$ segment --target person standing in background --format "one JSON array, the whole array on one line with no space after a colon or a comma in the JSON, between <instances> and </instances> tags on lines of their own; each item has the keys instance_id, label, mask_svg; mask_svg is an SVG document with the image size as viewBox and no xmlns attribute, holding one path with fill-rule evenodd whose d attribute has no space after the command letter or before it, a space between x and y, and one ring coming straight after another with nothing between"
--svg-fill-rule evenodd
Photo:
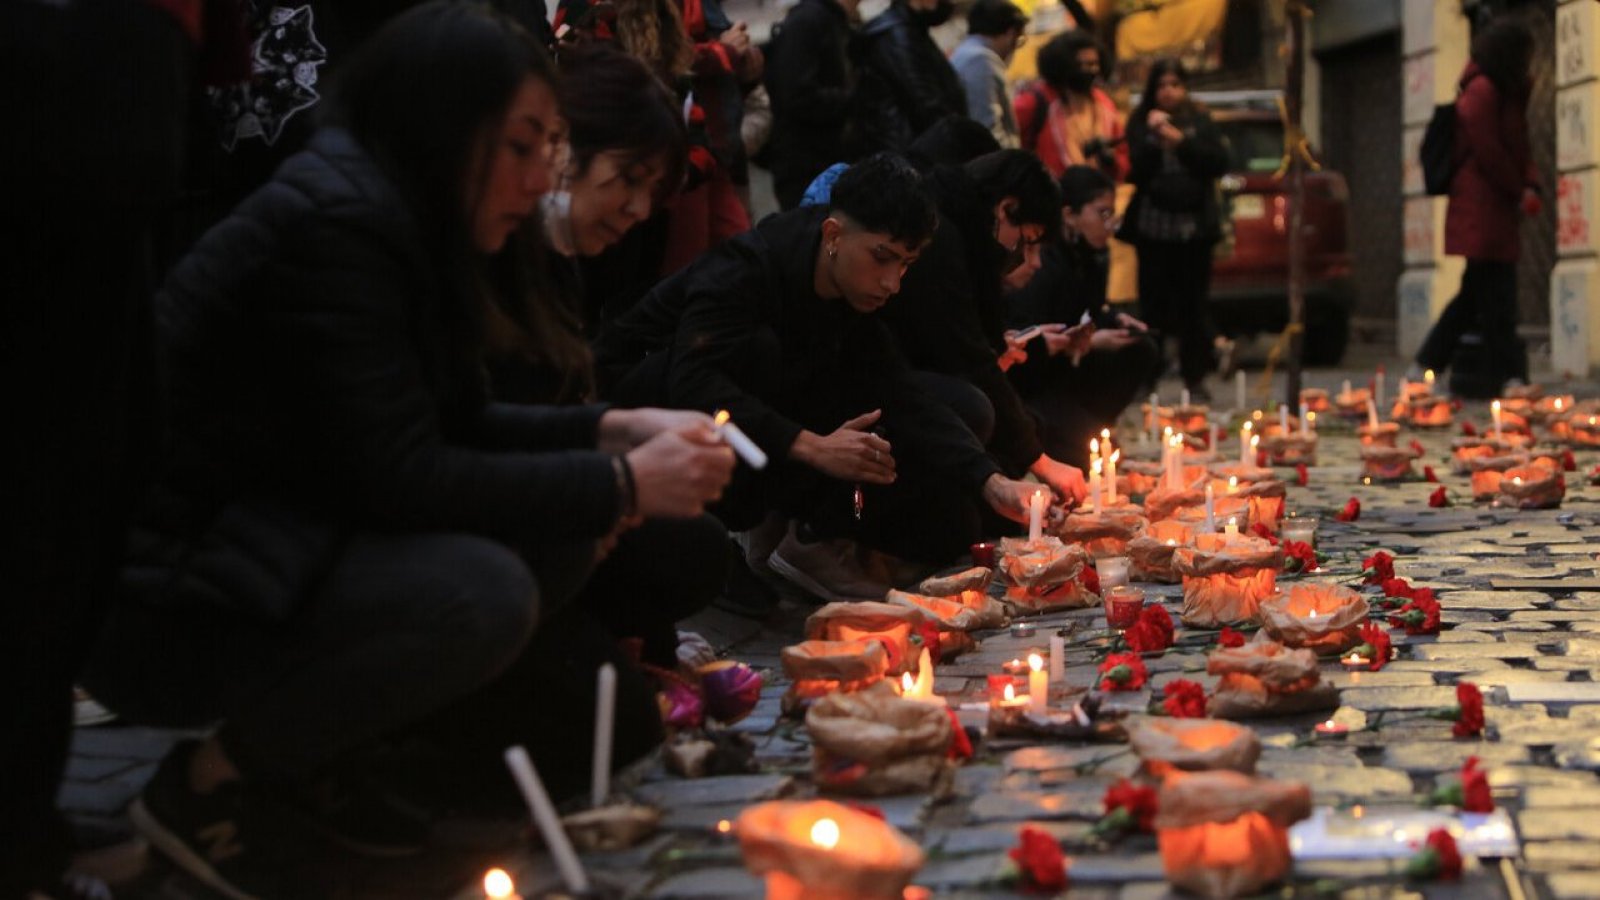
<instances>
[{"instance_id":1,"label":"person standing in background","mask_svg":"<svg viewBox=\"0 0 1600 900\"><path fill-rule=\"evenodd\" d=\"M855 103L857 137L862 155L885 150L902 154L915 138L946 115L967 113L967 101L959 78L929 32L949 20L954 10L953 0L895 0L889 8L864 25L858 44L859 85Z\"/></svg>"},{"instance_id":2,"label":"person standing in background","mask_svg":"<svg viewBox=\"0 0 1600 900\"><path fill-rule=\"evenodd\" d=\"M1039 80L1017 94L1014 113L1020 130L1022 148L1036 153L1053 175L1059 178L1070 165L1093 165L1118 183L1127 177L1129 166L1128 146L1125 140L1123 115L1112 98L1096 85L1102 70L1102 51L1092 33L1076 28L1052 38L1038 53Z\"/></svg>"},{"instance_id":3,"label":"person standing in background","mask_svg":"<svg viewBox=\"0 0 1600 900\"><path fill-rule=\"evenodd\" d=\"M781 209L797 207L806 188L819 173L833 164L847 160L848 126L855 78L848 52L854 25L858 20L858 0L799 0L776 28L769 47L765 83L772 102L773 126L769 149L775 192Z\"/></svg>"},{"instance_id":4,"label":"person standing in background","mask_svg":"<svg viewBox=\"0 0 1600 900\"><path fill-rule=\"evenodd\" d=\"M1475 346L1491 367L1468 380L1473 396L1494 397L1508 380L1520 383L1527 381L1527 349L1516 333L1517 265L1520 249L1520 218L1537 214L1541 207L1538 176L1529 147L1527 118L1533 38L1526 27L1516 22L1495 22L1474 40L1470 59L1459 81L1453 156L1456 166L1450 185L1445 228L1445 254L1467 257L1459 291L1430 331L1418 353L1411 372L1419 379L1423 368L1443 372L1457 361L1458 352ZM1459 384L1466 373L1458 372L1451 388L1459 392Z\"/></svg>"},{"instance_id":5,"label":"person standing in background","mask_svg":"<svg viewBox=\"0 0 1600 900\"><path fill-rule=\"evenodd\" d=\"M1007 63L1024 40L1027 17L1010 0L978 0L968 13L968 35L952 53L951 61L966 91L968 117L989 128L1000 146L1007 149L1020 147L1020 140L1011 97L1005 78Z\"/></svg>"}]
</instances>

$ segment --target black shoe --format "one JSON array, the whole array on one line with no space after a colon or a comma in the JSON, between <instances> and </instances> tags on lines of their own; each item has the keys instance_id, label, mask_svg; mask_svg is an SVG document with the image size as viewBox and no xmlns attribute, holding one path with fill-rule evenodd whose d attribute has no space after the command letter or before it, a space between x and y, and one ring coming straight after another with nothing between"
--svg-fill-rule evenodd
<instances>
[{"instance_id":1,"label":"black shoe","mask_svg":"<svg viewBox=\"0 0 1600 900\"><path fill-rule=\"evenodd\" d=\"M300 819L305 826L345 849L361 855L388 858L408 856L422 852L429 838L431 830L428 814L360 776L328 776L308 786L287 792L283 799L290 813Z\"/></svg>"},{"instance_id":2,"label":"black shoe","mask_svg":"<svg viewBox=\"0 0 1600 900\"><path fill-rule=\"evenodd\" d=\"M155 775L129 809L131 823L154 848L198 880L231 900L264 900L270 898L313 898L325 896L325 890L303 874L303 861L315 851L301 831L275 802L241 780L225 783L206 795L191 790L189 779L190 761L199 743L188 740L176 746L161 763Z\"/></svg>"}]
</instances>

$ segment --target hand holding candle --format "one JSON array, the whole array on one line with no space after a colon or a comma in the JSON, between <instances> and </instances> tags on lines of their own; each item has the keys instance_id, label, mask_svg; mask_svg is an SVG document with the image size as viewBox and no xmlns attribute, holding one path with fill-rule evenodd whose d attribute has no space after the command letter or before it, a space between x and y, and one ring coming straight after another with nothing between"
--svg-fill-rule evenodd
<instances>
[{"instance_id":1,"label":"hand holding candle","mask_svg":"<svg viewBox=\"0 0 1600 900\"><path fill-rule=\"evenodd\" d=\"M715 426L719 437L730 446L741 459L754 470L764 470L768 461L767 455L732 421L729 412L725 409L717 412L714 418Z\"/></svg>"}]
</instances>

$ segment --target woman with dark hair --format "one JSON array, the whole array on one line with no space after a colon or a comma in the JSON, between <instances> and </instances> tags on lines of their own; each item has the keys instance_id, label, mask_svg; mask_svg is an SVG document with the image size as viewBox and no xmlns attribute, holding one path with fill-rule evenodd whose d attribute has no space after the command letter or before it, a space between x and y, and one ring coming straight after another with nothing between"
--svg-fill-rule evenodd
<instances>
[{"instance_id":1,"label":"woman with dark hair","mask_svg":"<svg viewBox=\"0 0 1600 900\"><path fill-rule=\"evenodd\" d=\"M1011 379L1038 422L1040 438L1046 452L1072 465L1088 466L1088 441L1119 418L1124 408L1160 375L1160 354L1143 321L1112 309L1106 302L1108 247L1114 227L1115 184L1097 168L1078 166L1067 169L1058 182L1061 195L1060 233L1042 247L1039 272L1025 284L1008 283L1007 324L1015 330L1044 325L1040 345L1035 345L1027 359L1010 370ZM1087 315L1094 330L1084 341L1062 332L1059 325L1081 322Z\"/></svg>"},{"instance_id":2,"label":"woman with dark hair","mask_svg":"<svg viewBox=\"0 0 1600 900\"><path fill-rule=\"evenodd\" d=\"M1215 368L1214 337L1208 306L1213 247L1221 237L1217 181L1227 170L1228 158L1220 134L1206 111L1188 96L1188 73L1179 61L1168 58L1153 63L1142 99L1130 118L1128 140L1133 164L1129 180L1136 188L1117 236L1138 249L1139 294L1144 318L1165 335L1178 338L1180 375L1191 394L1202 402L1210 396L1204 379Z\"/></svg>"},{"instance_id":3,"label":"woman with dark hair","mask_svg":"<svg viewBox=\"0 0 1600 900\"><path fill-rule=\"evenodd\" d=\"M492 773L505 746L526 743L555 795L587 785L595 666L619 663L616 763L638 758L660 739L654 692L583 609L564 609L602 548L641 517L698 515L728 481L733 461L700 413L513 407L487 402L483 384L484 318L496 295L519 294L532 282L531 220L562 142L553 70L544 50L511 21L476 4L432 2L396 18L349 60L325 111L329 123L178 265L157 302L158 333L170 383L171 457L133 536L119 604L86 684L127 717L160 723L223 723L209 738L176 746L129 812L137 828L178 864L229 896L320 896L324 889L301 869L313 831L357 852L393 856L421 849L427 825L364 782L365 755L396 735L426 735L453 755L452 771Z\"/></svg>"},{"instance_id":4,"label":"woman with dark hair","mask_svg":"<svg viewBox=\"0 0 1600 900\"><path fill-rule=\"evenodd\" d=\"M1021 147L1036 154L1055 178L1072 165L1092 165L1118 181L1128 172L1128 146L1125 140L1123 116L1115 101L1097 84L1104 67L1104 52L1092 33L1082 29L1072 29L1054 37L1037 53L1038 80L1018 91L1014 101L1016 122L1020 133Z\"/></svg>"},{"instance_id":5,"label":"woman with dark hair","mask_svg":"<svg viewBox=\"0 0 1600 900\"><path fill-rule=\"evenodd\" d=\"M1467 257L1458 294L1445 309L1418 351L1412 375L1420 379L1423 369L1443 371L1457 364L1451 391L1469 396L1494 397L1508 381L1526 382L1528 365L1525 345L1517 335L1517 263L1520 251L1519 220L1539 214L1541 207L1539 178L1529 147L1527 117L1533 37L1526 27L1517 22L1497 21L1474 39L1471 57L1459 80L1453 148L1455 170L1449 186L1444 253Z\"/></svg>"}]
</instances>

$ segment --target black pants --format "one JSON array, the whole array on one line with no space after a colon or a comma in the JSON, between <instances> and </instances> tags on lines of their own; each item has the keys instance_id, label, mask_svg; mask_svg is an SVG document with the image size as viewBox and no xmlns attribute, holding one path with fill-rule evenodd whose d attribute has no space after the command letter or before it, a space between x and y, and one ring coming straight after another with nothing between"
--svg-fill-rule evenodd
<instances>
[{"instance_id":1,"label":"black pants","mask_svg":"<svg viewBox=\"0 0 1600 900\"><path fill-rule=\"evenodd\" d=\"M54 806L71 732L71 685L89 650L120 554L126 506L137 490L142 433L153 432L148 323L153 223L176 186L192 49L175 22L150 4L100 0L65 3L0 3L0 104L9 138L0 142L0 182L7 200L0 216L6 236L0 247L0 393L7 416L2 445L7 486L0 490L10 528L0 550L0 684L5 684L6 723L0 727L0 898L19 896L30 887L55 888L70 846Z\"/></svg>"},{"instance_id":2,"label":"black pants","mask_svg":"<svg viewBox=\"0 0 1600 900\"><path fill-rule=\"evenodd\" d=\"M1160 375L1161 353L1154 340L1147 338L1120 350L1088 353L1075 368L1068 357L1037 354L1010 372L1019 393L1035 417L1045 452L1056 459L1087 470L1089 441L1111 425L1134 400L1143 394Z\"/></svg>"},{"instance_id":3,"label":"black pants","mask_svg":"<svg viewBox=\"0 0 1600 900\"><path fill-rule=\"evenodd\" d=\"M726 550L727 530L715 517L708 515L688 520L650 520L624 535L586 583L573 605L588 612L614 636L642 639L643 661L669 669L676 665L676 623L707 607L724 586L728 559Z\"/></svg>"},{"instance_id":4,"label":"black pants","mask_svg":"<svg viewBox=\"0 0 1600 900\"><path fill-rule=\"evenodd\" d=\"M116 611L86 681L110 707L133 720L155 724L198 725L221 719L220 740L245 776L269 783L296 784L330 771L386 738L421 730L452 735L459 744L497 753L511 743L525 743L554 795L575 794L587 785L596 668L607 660L619 665L616 765L626 764L659 743L661 729L652 688L590 609L573 604L592 565L592 544L541 548L530 561L501 542L465 534L371 535L359 535L290 621L268 622L210 609L169 609L131 602Z\"/></svg>"},{"instance_id":5,"label":"black pants","mask_svg":"<svg viewBox=\"0 0 1600 900\"><path fill-rule=\"evenodd\" d=\"M1443 372L1451 366L1464 334L1480 334L1486 355L1501 369L1496 376L1501 380L1512 378L1527 379L1528 365L1525 343L1517 335L1517 288L1515 263L1469 259L1466 264L1459 291L1430 330L1415 359L1421 367Z\"/></svg>"},{"instance_id":6,"label":"black pants","mask_svg":"<svg viewBox=\"0 0 1600 900\"><path fill-rule=\"evenodd\" d=\"M1180 372L1185 384L1196 385L1215 368L1214 331L1208 305L1213 249L1209 242L1161 242L1145 241L1137 244L1140 305L1145 321L1164 335L1178 340Z\"/></svg>"}]
</instances>

